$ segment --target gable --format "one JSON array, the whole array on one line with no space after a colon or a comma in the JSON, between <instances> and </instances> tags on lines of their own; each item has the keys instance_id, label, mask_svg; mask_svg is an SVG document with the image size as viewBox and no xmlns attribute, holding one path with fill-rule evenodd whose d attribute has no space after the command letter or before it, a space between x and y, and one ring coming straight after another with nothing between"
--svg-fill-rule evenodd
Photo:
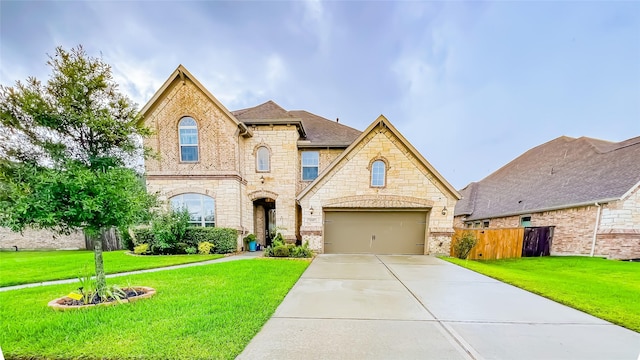
<instances>
[{"instance_id":1,"label":"gable","mask_svg":"<svg viewBox=\"0 0 640 360\"><path fill-rule=\"evenodd\" d=\"M347 184L353 189L354 195L383 195L408 196L436 201L441 200L443 196L452 199L459 199L459 194L453 188L384 117L380 116L375 122L370 125L352 145L348 148L313 182L297 196L299 201L314 194L325 192L339 184ZM377 159L384 160L387 164L386 183L384 187L370 187L370 173L371 163ZM322 198L331 198L330 193Z\"/></svg>"}]
</instances>

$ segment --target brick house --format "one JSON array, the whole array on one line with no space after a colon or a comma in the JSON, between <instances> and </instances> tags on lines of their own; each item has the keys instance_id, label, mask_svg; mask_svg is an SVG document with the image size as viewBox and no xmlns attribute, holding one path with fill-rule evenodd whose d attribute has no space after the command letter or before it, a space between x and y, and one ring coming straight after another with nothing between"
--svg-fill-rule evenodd
<instances>
[{"instance_id":1,"label":"brick house","mask_svg":"<svg viewBox=\"0 0 640 360\"><path fill-rule=\"evenodd\" d=\"M287 111L272 101L247 109L229 111L183 67L179 66L141 111L145 123L155 134L145 140L145 145L159 153L159 158L145 161L147 190L156 193L172 207L188 207L194 225L230 227L239 230L238 247L242 246L241 237L249 233L256 233L259 244L268 245L274 232L280 231L288 242L308 242L315 251L331 253L387 253L410 254L448 253L453 229L453 209L459 197L458 193L398 131L387 119L381 116L362 132L305 111Z\"/></svg>"},{"instance_id":2,"label":"brick house","mask_svg":"<svg viewBox=\"0 0 640 360\"><path fill-rule=\"evenodd\" d=\"M598 255L623 259L640 258L640 136L617 143L584 137L572 138L563 136L531 149L479 182L473 182L460 191L462 198L457 204L455 210L455 227L489 228L554 226L551 250L552 254Z\"/></svg>"}]
</instances>

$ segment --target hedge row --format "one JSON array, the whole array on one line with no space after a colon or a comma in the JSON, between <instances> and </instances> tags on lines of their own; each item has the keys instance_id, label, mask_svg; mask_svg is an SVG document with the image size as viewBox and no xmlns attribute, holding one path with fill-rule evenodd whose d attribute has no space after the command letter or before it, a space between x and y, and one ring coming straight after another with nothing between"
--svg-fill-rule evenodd
<instances>
[{"instance_id":1,"label":"hedge row","mask_svg":"<svg viewBox=\"0 0 640 360\"><path fill-rule=\"evenodd\" d=\"M219 254L225 254L237 251L237 233L236 229L212 227L187 227L183 237L175 240L171 247L167 249L159 244L155 237L154 232L149 228L139 228L133 230L135 236L134 245L148 244L151 252L155 254L162 253L171 253L175 254L184 253L186 248L197 248L199 243L209 242L215 245L213 252Z\"/></svg>"}]
</instances>

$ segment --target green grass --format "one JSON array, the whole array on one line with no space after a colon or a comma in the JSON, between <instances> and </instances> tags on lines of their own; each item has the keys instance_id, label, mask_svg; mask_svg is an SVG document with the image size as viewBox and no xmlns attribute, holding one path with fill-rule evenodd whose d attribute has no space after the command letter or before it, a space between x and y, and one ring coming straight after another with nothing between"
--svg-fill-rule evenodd
<instances>
[{"instance_id":1,"label":"green grass","mask_svg":"<svg viewBox=\"0 0 640 360\"><path fill-rule=\"evenodd\" d=\"M537 257L529 258L482 261L469 261L452 258L442 258L445 260L535 293L640 333L640 263L609 260L598 258L576 257Z\"/></svg>"},{"instance_id":2,"label":"green grass","mask_svg":"<svg viewBox=\"0 0 640 360\"><path fill-rule=\"evenodd\" d=\"M7 358L32 359L233 359L242 351L273 313L289 290L308 266L310 261L299 260L256 259L228 262L154 273L131 275L116 280L121 285L152 286L158 293L151 299L113 306L62 312L56 312L47 307L47 302L70 292L74 287L70 285L56 285L0 292L0 343Z\"/></svg>"},{"instance_id":3,"label":"green grass","mask_svg":"<svg viewBox=\"0 0 640 360\"><path fill-rule=\"evenodd\" d=\"M88 270L94 273L94 260L92 251L30 251L8 252L2 251L0 255L0 287L54 280L76 278ZM221 257L223 255L192 255L134 256L126 254L126 251L103 252L105 271L108 274L162 267L173 265L211 260Z\"/></svg>"}]
</instances>

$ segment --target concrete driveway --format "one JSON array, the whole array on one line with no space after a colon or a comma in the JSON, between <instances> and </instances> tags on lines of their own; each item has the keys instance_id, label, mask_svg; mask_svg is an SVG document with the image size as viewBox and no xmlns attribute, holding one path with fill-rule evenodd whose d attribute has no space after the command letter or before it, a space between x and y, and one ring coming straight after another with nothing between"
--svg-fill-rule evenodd
<instances>
[{"instance_id":1,"label":"concrete driveway","mask_svg":"<svg viewBox=\"0 0 640 360\"><path fill-rule=\"evenodd\" d=\"M286 297L273 316L238 358L243 359L581 359L640 359L640 334L615 325L517 288L430 256L321 255L316 258Z\"/></svg>"}]
</instances>

